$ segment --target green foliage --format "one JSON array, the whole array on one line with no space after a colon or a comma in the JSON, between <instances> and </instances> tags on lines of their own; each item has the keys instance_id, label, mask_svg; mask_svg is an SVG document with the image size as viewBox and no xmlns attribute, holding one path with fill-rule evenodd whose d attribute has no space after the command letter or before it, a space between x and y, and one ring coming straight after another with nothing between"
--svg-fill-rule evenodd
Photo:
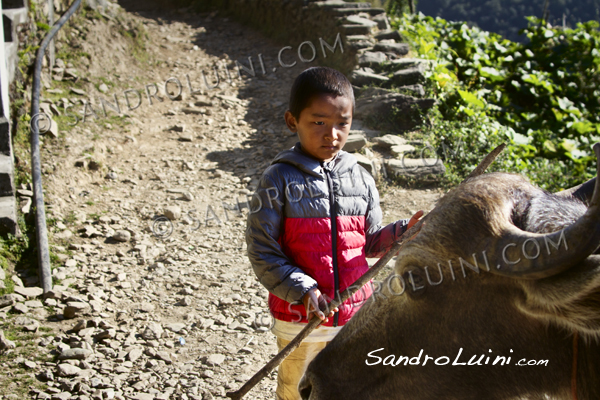
<instances>
[{"instance_id":1,"label":"green foliage","mask_svg":"<svg viewBox=\"0 0 600 400\"><path fill-rule=\"evenodd\" d=\"M36 26L41 29L47 32L50 31L51 27L47 24L42 22L36 22Z\"/></svg>"},{"instance_id":2,"label":"green foliage","mask_svg":"<svg viewBox=\"0 0 600 400\"><path fill-rule=\"evenodd\" d=\"M465 21L471 26L476 26L484 30L500 34L504 37L513 41L525 41L525 36L519 33L522 29L527 28L527 21L524 16L535 16L543 19L546 0L428 0L418 2L417 10L427 15L453 21ZM545 20L556 26L566 25L573 28L580 22L600 19L600 0L554 0L549 2Z\"/></svg>"},{"instance_id":3,"label":"green foliage","mask_svg":"<svg viewBox=\"0 0 600 400\"><path fill-rule=\"evenodd\" d=\"M577 25L577 29L559 29L550 27L533 17L529 18L530 25L524 32L530 40L526 44L511 42L496 34L469 27L465 23L450 22L421 14L393 20L394 24L411 43L420 57L433 60L433 67L428 73L429 82L428 93L440 101L434 132L441 135L440 127L447 130L446 140L468 139L467 144L490 142L479 149L473 148L467 153L478 160L491 149L492 144L508 140L510 145L506 152L511 155L501 162L504 170L525 173L538 184L552 190L577 184L595 175L595 157L590 147L600 140L600 49L599 23L593 21ZM453 171L460 175L465 164Z\"/></svg>"}]
</instances>

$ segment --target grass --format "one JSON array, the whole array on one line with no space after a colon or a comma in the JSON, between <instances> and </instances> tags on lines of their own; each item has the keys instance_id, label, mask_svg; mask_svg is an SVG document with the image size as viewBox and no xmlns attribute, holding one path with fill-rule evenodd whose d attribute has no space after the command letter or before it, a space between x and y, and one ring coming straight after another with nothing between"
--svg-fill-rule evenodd
<instances>
[{"instance_id":1,"label":"grass","mask_svg":"<svg viewBox=\"0 0 600 400\"><path fill-rule=\"evenodd\" d=\"M36 369L31 370L27 368L21 363L14 363L19 358L43 363L53 361L54 356L48 351L40 352L35 339L46 337L54 336L53 329L48 327L41 326L36 333L24 332L22 328L14 325L12 321L14 317L10 317L0 325L0 329L4 332L6 338L14 342L16 346L13 350L3 353L1 359L3 364L0 368L0 376L4 377L0 381L0 394L16 394L18 399L23 399L30 398L29 393L32 389L44 390L47 386L35 378L35 374L40 371ZM47 350L52 350L56 346L50 345Z\"/></svg>"}]
</instances>

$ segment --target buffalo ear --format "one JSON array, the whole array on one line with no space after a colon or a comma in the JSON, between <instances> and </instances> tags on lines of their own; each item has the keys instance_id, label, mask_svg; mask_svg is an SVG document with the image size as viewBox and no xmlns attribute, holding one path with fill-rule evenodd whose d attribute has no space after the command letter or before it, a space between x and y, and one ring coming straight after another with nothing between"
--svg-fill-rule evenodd
<instances>
[{"instance_id":1,"label":"buffalo ear","mask_svg":"<svg viewBox=\"0 0 600 400\"><path fill-rule=\"evenodd\" d=\"M521 280L525 293L525 298L518 301L517 305L521 311L537 319L543 320L551 324L559 325L571 331L575 331L592 338L600 339L600 255L591 255L580 264L564 272L548 278L536 280Z\"/></svg>"},{"instance_id":2,"label":"buffalo ear","mask_svg":"<svg viewBox=\"0 0 600 400\"><path fill-rule=\"evenodd\" d=\"M566 197L571 196L578 199L582 201L587 205L589 205L592 198L596 180L596 176L586 182L577 186L555 193L555 195L562 197Z\"/></svg>"}]
</instances>

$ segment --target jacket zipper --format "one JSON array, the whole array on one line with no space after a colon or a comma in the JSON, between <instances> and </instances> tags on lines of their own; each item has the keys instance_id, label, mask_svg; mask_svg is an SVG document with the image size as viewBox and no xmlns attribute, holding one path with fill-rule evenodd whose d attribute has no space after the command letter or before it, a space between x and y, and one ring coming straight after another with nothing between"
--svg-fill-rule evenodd
<instances>
[{"instance_id":1,"label":"jacket zipper","mask_svg":"<svg viewBox=\"0 0 600 400\"><path fill-rule=\"evenodd\" d=\"M337 212L335 205L335 198L332 178L330 177L331 170L323 165L323 169L327 178L330 196L331 231L332 233L332 260L334 275L334 298L338 298L339 288L339 277L337 257L337 222L336 218ZM334 315L333 327L338 327L338 315L337 311Z\"/></svg>"}]
</instances>

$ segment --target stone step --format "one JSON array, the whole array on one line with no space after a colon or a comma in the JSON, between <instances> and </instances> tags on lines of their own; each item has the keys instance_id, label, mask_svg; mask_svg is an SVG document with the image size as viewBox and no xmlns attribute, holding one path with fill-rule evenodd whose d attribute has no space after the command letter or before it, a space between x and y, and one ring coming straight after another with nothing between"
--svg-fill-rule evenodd
<instances>
[{"instance_id":1,"label":"stone step","mask_svg":"<svg viewBox=\"0 0 600 400\"><path fill-rule=\"evenodd\" d=\"M13 176L14 172L14 168L12 156L0 154L0 197L9 196L14 196L15 192L14 181Z\"/></svg>"},{"instance_id":2,"label":"stone step","mask_svg":"<svg viewBox=\"0 0 600 400\"><path fill-rule=\"evenodd\" d=\"M385 14L385 10L380 8L337 8L333 10L334 15L343 16L355 15L359 13L366 13L370 15L370 16L374 16L378 15Z\"/></svg>"},{"instance_id":3,"label":"stone step","mask_svg":"<svg viewBox=\"0 0 600 400\"><path fill-rule=\"evenodd\" d=\"M375 44L373 39L366 35L349 35L345 37L348 42L349 47L357 51L364 49L371 48Z\"/></svg>"},{"instance_id":4,"label":"stone step","mask_svg":"<svg viewBox=\"0 0 600 400\"><path fill-rule=\"evenodd\" d=\"M390 79L385 83L388 87L395 86L402 86L413 85L417 84L424 83L426 79L424 75L425 68L424 64L417 64L414 66L409 68L397 70Z\"/></svg>"},{"instance_id":5,"label":"stone step","mask_svg":"<svg viewBox=\"0 0 600 400\"><path fill-rule=\"evenodd\" d=\"M345 24L342 26L345 35L370 35L372 32L373 27L363 25Z\"/></svg>"},{"instance_id":6,"label":"stone step","mask_svg":"<svg viewBox=\"0 0 600 400\"><path fill-rule=\"evenodd\" d=\"M410 48L408 44L404 43L377 43L372 50L377 51L381 51L387 53L393 53L402 56L408 54Z\"/></svg>"},{"instance_id":7,"label":"stone step","mask_svg":"<svg viewBox=\"0 0 600 400\"><path fill-rule=\"evenodd\" d=\"M368 86L372 85L379 86L385 85L389 80L389 78L379 75L373 73L367 72L360 70L356 70L352 72L350 79L353 85L359 86Z\"/></svg>"},{"instance_id":8,"label":"stone step","mask_svg":"<svg viewBox=\"0 0 600 400\"><path fill-rule=\"evenodd\" d=\"M378 40L387 40L392 39L398 42L403 42L404 40L400 34L397 30L387 29L389 30L382 30L374 35L374 38Z\"/></svg>"},{"instance_id":9,"label":"stone step","mask_svg":"<svg viewBox=\"0 0 600 400\"><path fill-rule=\"evenodd\" d=\"M399 132L405 131L413 129L421 124L426 111L433 107L437 102L433 99L421 99L380 88L372 88L360 90L360 97L356 99L356 103L354 116L359 119L363 120L374 128Z\"/></svg>"},{"instance_id":10,"label":"stone step","mask_svg":"<svg viewBox=\"0 0 600 400\"><path fill-rule=\"evenodd\" d=\"M417 159L405 157L399 160L395 159L388 160L384 160L385 166L388 174L395 176L414 177L422 179L430 175L444 175L446 171L444 164L440 159L428 158L417 158Z\"/></svg>"},{"instance_id":11,"label":"stone step","mask_svg":"<svg viewBox=\"0 0 600 400\"><path fill-rule=\"evenodd\" d=\"M333 0L329 0L325 1L309 1L308 6L310 7L314 7L330 9L366 9L371 8L371 4L366 2L356 3L351 3L343 1Z\"/></svg>"},{"instance_id":12,"label":"stone step","mask_svg":"<svg viewBox=\"0 0 600 400\"><path fill-rule=\"evenodd\" d=\"M5 197L0 197L0 235L3 236L7 235L9 233L13 235L17 235L18 233L17 217L16 208L15 198L12 196L7 196Z\"/></svg>"},{"instance_id":13,"label":"stone step","mask_svg":"<svg viewBox=\"0 0 600 400\"><path fill-rule=\"evenodd\" d=\"M4 117L0 117L0 153L6 155L10 155L12 152L11 147L12 149L11 143L10 126L8 120Z\"/></svg>"},{"instance_id":14,"label":"stone step","mask_svg":"<svg viewBox=\"0 0 600 400\"><path fill-rule=\"evenodd\" d=\"M346 16L345 20L348 24L355 25L360 25L365 26L371 28L378 26L377 22L373 21L369 19L354 15L352 15L347 17Z\"/></svg>"}]
</instances>

